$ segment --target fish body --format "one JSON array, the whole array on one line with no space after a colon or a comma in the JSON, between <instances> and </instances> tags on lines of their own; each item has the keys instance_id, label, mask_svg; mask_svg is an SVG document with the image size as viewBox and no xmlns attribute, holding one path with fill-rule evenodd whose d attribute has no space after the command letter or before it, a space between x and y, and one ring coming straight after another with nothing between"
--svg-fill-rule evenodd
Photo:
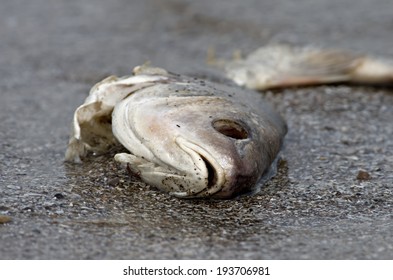
<instances>
[{"instance_id":1,"label":"fish body","mask_svg":"<svg viewBox=\"0 0 393 280\"><path fill-rule=\"evenodd\" d=\"M263 99L259 94L240 88L233 84L226 85L168 73L163 68L137 67L133 76L120 78L109 78L94 86L84 104L76 110L74 120L74 135L71 139L65 159L77 161L89 150L96 151L104 150L117 142L123 145L130 153L120 153L115 156L115 160L125 165L140 176L143 181L173 195L186 198L197 197L229 198L243 193L257 190L278 154L287 130L285 122Z\"/></svg>"}]
</instances>

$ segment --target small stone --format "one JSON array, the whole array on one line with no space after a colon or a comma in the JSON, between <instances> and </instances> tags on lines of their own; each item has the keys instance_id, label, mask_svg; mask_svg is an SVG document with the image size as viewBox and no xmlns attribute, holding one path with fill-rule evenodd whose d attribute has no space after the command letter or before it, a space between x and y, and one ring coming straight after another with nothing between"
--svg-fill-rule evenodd
<instances>
[{"instance_id":1,"label":"small stone","mask_svg":"<svg viewBox=\"0 0 393 280\"><path fill-rule=\"evenodd\" d=\"M119 185L120 179L118 178L114 178L109 180L108 181L108 185L112 187L115 187L118 183Z\"/></svg>"},{"instance_id":2,"label":"small stone","mask_svg":"<svg viewBox=\"0 0 393 280\"><path fill-rule=\"evenodd\" d=\"M0 215L0 224L4 224L12 221L11 217L4 215Z\"/></svg>"},{"instance_id":3,"label":"small stone","mask_svg":"<svg viewBox=\"0 0 393 280\"><path fill-rule=\"evenodd\" d=\"M370 180L371 178L370 174L366 171L361 170L358 172L357 179L360 180Z\"/></svg>"},{"instance_id":4,"label":"small stone","mask_svg":"<svg viewBox=\"0 0 393 280\"><path fill-rule=\"evenodd\" d=\"M9 210L9 207L1 205L0 206L0 211L5 211Z\"/></svg>"},{"instance_id":5,"label":"small stone","mask_svg":"<svg viewBox=\"0 0 393 280\"><path fill-rule=\"evenodd\" d=\"M57 199L63 199L66 197L64 195L60 193L57 193L53 196Z\"/></svg>"}]
</instances>

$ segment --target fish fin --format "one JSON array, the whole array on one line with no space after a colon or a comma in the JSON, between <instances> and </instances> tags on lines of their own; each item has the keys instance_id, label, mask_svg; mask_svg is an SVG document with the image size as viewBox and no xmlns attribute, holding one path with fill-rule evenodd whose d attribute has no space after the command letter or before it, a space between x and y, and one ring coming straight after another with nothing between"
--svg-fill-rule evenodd
<instances>
[{"instance_id":1,"label":"fish fin","mask_svg":"<svg viewBox=\"0 0 393 280\"><path fill-rule=\"evenodd\" d=\"M65 161L80 162L83 157L90 151L99 152L108 150L110 146L114 145L118 142L113 136L111 124L111 115L113 108L105 106L102 102L92 102L94 103L85 104L77 108L74 115L74 119L72 125L72 131L65 155Z\"/></svg>"},{"instance_id":2,"label":"fish fin","mask_svg":"<svg viewBox=\"0 0 393 280\"><path fill-rule=\"evenodd\" d=\"M273 45L260 48L246 57L245 59L231 62L226 65L225 69L228 77L233 80L238 84L250 88L260 90L272 88L280 88L294 86L303 86L334 83L345 82L360 82L393 83L393 64L383 62L356 53L339 50L323 49L312 47L297 47L285 45Z\"/></svg>"},{"instance_id":3,"label":"fish fin","mask_svg":"<svg viewBox=\"0 0 393 280\"><path fill-rule=\"evenodd\" d=\"M115 83L119 80L111 76L93 86L88 97L82 105L77 108L74 114L72 125L72 131L65 155L65 161L80 162L82 158L86 155L88 151L93 151L97 152L104 151L117 142L112 133L111 120L111 116L114 106L124 98L124 94L119 96L113 88L108 88L108 85Z\"/></svg>"},{"instance_id":4,"label":"fish fin","mask_svg":"<svg viewBox=\"0 0 393 280\"><path fill-rule=\"evenodd\" d=\"M86 154L86 144L82 142L74 137L71 137L69 141L67 149L65 155L65 160L71 162L77 163L81 163L81 158L85 156Z\"/></svg>"},{"instance_id":5,"label":"fish fin","mask_svg":"<svg viewBox=\"0 0 393 280\"><path fill-rule=\"evenodd\" d=\"M141 65L134 67L133 72L134 75L161 75L166 76L168 75L168 71L162 68L150 66L152 62L148 61Z\"/></svg>"},{"instance_id":6,"label":"fish fin","mask_svg":"<svg viewBox=\"0 0 393 280\"><path fill-rule=\"evenodd\" d=\"M101 152L108 150L113 145L117 143L112 131L112 111L117 104L134 92L142 88L153 85L154 82L166 80L167 76L151 75L136 75L120 78L111 76L93 86L88 96L83 104L77 108L74 114L72 125L72 132L65 155L65 160L68 161L78 162L86 155L88 151Z\"/></svg>"}]
</instances>

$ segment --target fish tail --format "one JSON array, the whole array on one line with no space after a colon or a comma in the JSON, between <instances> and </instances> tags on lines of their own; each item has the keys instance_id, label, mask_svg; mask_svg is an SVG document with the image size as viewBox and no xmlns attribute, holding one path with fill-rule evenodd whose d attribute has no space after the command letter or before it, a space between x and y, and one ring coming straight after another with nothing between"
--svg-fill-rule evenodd
<instances>
[{"instance_id":1,"label":"fish tail","mask_svg":"<svg viewBox=\"0 0 393 280\"><path fill-rule=\"evenodd\" d=\"M393 62L388 60L383 61L380 59L376 59L369 57L364 57L357 66L353 70L351 77L351 81L354 82L366 83L375 84L393 84Z\"/></svg>"}]
</instances>

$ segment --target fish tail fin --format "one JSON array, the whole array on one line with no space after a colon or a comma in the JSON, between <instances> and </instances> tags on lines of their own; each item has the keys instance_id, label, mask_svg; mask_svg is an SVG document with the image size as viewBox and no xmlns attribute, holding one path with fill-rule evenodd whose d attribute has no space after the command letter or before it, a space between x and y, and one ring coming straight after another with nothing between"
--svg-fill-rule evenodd
<instances>
[{"instance_id":1,"label":"fish tail fin","mask_svg":"<svg viewBox=\"0 0 393 280\"><path fill-rule=\"evenodd\" d=\"M351 77L351 81L354 82L376 84L393 84L393 61L389 61L375 58L368 57L364 57L360 62L356 68L354 68Z\"/></svg>"}]
</instances>

